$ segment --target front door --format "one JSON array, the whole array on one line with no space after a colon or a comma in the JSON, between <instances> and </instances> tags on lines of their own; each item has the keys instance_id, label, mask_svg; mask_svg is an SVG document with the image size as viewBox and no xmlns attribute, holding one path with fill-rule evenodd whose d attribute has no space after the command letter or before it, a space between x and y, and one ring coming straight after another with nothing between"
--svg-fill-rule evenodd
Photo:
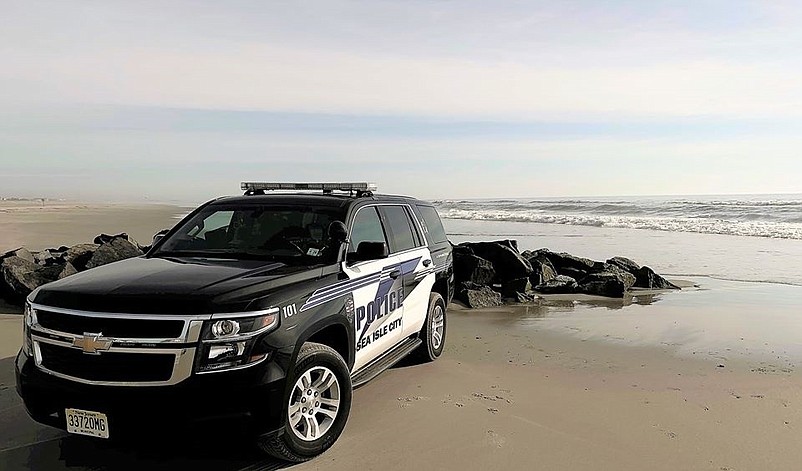
<instances>
[{"instance_id":1,"label":"front door","mask_svg":"<svg viewBox=\"0 0 802 471\"><path fill-rule=\"evenodd\" d=\"M391 348L402 339L404 291L403 280L399 258L393 254L386 258L357 262L343 261L343 269L353 287L355 344L356 352L354 366L352 371L356 371ZM356 252L361 242L382 242L387 244L386 231L375 206L367 206L359 209L354 217L349 238L349 253Z\"/></svg>"}]
</instances>

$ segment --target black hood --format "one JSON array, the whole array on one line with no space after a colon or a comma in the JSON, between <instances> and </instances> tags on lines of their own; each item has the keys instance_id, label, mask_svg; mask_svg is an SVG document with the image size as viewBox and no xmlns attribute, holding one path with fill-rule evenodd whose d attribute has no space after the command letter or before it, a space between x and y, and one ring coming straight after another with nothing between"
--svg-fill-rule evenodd
<instances>
[{"instance_id":1,"label":"black hood","mask_svg":"<svg viewBox=\"0 0 802 471\"><path fill-rule=\"evenodd\" d=\"M138 257L109 264L76 274L44 286L34 293L33 302L49 306L89 311L166 314L191 314L230 311L246 309L249 301L261 294L289 284L318 277L321 273L320 267L315 268L289 266L281 263L252 260L234 260L187 258L152 258Z\"/></svg>"}]
</instances>

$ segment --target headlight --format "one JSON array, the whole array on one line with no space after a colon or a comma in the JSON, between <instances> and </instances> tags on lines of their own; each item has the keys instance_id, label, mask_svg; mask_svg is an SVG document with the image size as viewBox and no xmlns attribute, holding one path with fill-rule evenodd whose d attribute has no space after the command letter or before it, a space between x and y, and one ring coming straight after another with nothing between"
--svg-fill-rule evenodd
<instances>
[{"instance_id":1,"label":"headlight","mask_svg":"<svg viewBox=\"0 0 802 471\"><path fill-rule=\"evenodd\" d=\"M26 300L23 316L23 335L22 350L27 356L32 357L33 355L33 351L31 335L31 329L34 323L34 315L33 310L29 302Z\"/></svg>"},{"instance_id":2,"label":"headlight","mask_svg":"<svg viewBox=\"0 0 802 471\"><path fill-rule=\"evenodd\" d=\"M202 373L219 371L242 367L260 362L266 359L269 352L261 351L256 343L261 335L275 328L279 321L279 311L276 307L268 310L250 312L226 314L217 314L204 324L198 372Z\"/></svg>"}]
</instances>

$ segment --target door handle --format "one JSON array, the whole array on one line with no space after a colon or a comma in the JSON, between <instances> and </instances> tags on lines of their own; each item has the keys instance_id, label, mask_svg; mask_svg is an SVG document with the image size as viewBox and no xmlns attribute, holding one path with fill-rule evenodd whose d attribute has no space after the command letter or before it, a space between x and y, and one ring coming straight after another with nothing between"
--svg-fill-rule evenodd
<instances>
[{"instance_id":1,"label":"door handle","mask_svg":"<svg viewBox=\"0 0 802 471\"><path fill-rule=\"evenodd\" d=\"M427 260L423 260L422 263L424 267L429 267L431 265L432 261L429 259L425 259Z\"/></svg>"},{"instance_id":2,"label":"door handle","mask_svg":"<svg viewBox=\"0 0 802 471\"><path fill-rule=\"evenodd\" d=\"M396 269L392 271L391 271L389 275L391 279L396 279L401 275L401 271L400 269Z\"/></svg>"}]
</instances>

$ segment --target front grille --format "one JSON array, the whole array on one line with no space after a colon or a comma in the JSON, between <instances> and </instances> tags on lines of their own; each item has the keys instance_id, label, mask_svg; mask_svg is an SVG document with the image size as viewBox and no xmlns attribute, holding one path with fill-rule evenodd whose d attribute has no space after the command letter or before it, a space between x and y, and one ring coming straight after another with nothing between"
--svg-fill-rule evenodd
<instances>
[{"instance_id":1,"label":"front grille","mask_svg":"<svg viewBox=\"0 0 802 471\"><path fill-rule=\"evenodd\" d=\"M36 314L38 324L47 329L81 335L85 333L102 333L104 337L131 338L162 338L169 339L181 337L185 322L181 320L140 319L107 317L93 317L59 313L45 310L37 309Z\"/></svg>"},{"instance_id":2,"label":"front grille","mask_svg":"<svg viewBox=\"0 0 802 471\"><path fill-rule=\"evenodd\" d=\"M43 367L54 372L90 381L133 382L168 381L171 377L175 361L175 354L148 354L113 352L105 352L98 355L85 354L81 350L44 343L39 343L41 355L41 363Z\"/></svg>"}]
</instances>

